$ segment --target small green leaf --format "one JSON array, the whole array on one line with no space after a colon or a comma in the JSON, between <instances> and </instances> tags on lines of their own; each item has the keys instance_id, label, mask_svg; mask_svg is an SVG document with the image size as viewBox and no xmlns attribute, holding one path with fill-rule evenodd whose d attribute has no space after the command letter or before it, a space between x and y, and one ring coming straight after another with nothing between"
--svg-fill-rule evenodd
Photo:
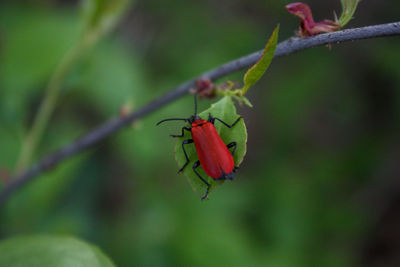
<instances>
[{"instance_id":1,"label":"small green leaf","mask_svg":"<svg viewBox=\"0 0 400 267\"><path fill-rule=\"evenodd\" d=\"M341 27L345 26L352 18L354 14L358 4L361 1L359 0L341 0L342 9L342 13L339 19L339 22L338 22Z\"/></svg>"},{"instance_id":2,"label":"small green leaf","mask_svg":"<svg viewBox=\"0 0 400 267\"><path fill-rule=\"evenodd\" d=\"M58 267L113 267L115 266L108 257L103 254L98 248L72 237L53 236L41 235L36 235L34 236L27 236L11 238L0 242L0 266L15 267L25 266L34 267L41 267L45 266Z\"/></svg>"},{"instance_id":3,"label":"small green leaf","mask_svg":"<svg viewBox=\"0 0 400 267\"><path fill-rule=\"evenodd\" d=\"M232 95L232 97L236 99L239 103L240 104L244 103L246 105L252 108L253 106L249 100L244 96Z\"/></svg>"},{"instance_id":4,"label":"small green leaf","mask_svg":"<svg viewBox=\"0 0 400 267\"><path fill-rule=\"evenodd\" d=\"M273 32L265 47L262 55L260 59L245 73L244 78L244 85L241 90L243 95L245 95L252 85L253 86L260 79L268 68L274 56L277 44L278 39L279 25L278 25Z\"/></svg>"},{"instance_id":5,"label":"small green leaf","mask_svg":"<svg viewBox=\"0 0 400 267\"><path fill-rule=\"evenodd\" d=\"M234 157L235 166L239 166L243 159L246 152L247 133L244 121L241 119L233 128L229 128L218 121L215 122L216 129L225 144L229 144L231 142L237 142L237 147L233 159ZM212 104L210 108L200 113L199 116L203 119L208 119L209 113L229 124L232 124L240 116L236 113L236 109L230 96L225 96L216 103ZM207 188L206 186L193 171L192 166L198 159L194 143L185 145L185 149L190 160L189 164L187 166L183 171L183 173L187 178L193 189L199 196L203 196ZM186 130L184 137L178 139L175 150L176 154L176 158L179 168L185 164L186 160L182 148L182 142L187 139L192 139L191 134ZM218 185L222 184L225 181L216 181L207 175L204 171L201 166L196 169L202 177L210 184L210 192Z\"/></svg>"}]
</instances>

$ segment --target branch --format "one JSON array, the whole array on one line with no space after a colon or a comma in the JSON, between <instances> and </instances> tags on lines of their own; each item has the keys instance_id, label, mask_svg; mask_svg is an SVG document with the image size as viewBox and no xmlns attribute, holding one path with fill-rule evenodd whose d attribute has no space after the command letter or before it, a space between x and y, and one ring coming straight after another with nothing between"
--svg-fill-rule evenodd
<instances>
[{"instance_id":1,"label":"branch","mask_svg":"<svg viewBox=\"0 0 400 267\"><path fill-rule=\"evenodd\" d=\"M82 137L68 144L57 151L45 157L25 171L11 178L0 193L0 206L4 203L10 194L36 177L42 172L48 171L63 161L93 146L118 131L125 126L129 125L134 121L145 116L154 111L174 101L188 93L189 89L194 88L198 79L207 78L213 81L232 73L247 68L256 63L262 54L261 50L231 61L204 73L190 80L183 83L169 92L134 112L124 117L114 117L99 127L93 130ZM306 38L301 38L293 37L278 44L274 58L291 54L312 47L370 38L400 35L400 22L391 23L357 28L328 33Z\"/></svg>"}]
</instances>

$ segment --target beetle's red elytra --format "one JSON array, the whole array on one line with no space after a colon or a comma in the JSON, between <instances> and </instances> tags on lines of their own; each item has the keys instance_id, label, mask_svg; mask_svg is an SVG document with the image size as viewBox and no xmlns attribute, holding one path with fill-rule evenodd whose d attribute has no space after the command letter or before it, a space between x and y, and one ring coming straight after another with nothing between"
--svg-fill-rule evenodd
<instances>
[{"instance_id":1,"label":"beetle's red elytra","mask_svg":"<svg viewBox=\"0 0 400 267\"><path fill-rule=\"evenodd\" d=\"M186 162L179 171L179 172L183 171L190 161L185 149L185 145L188 144L194 143L199 160L193 164L192 169L201 180L207 186L207 190L202 199L206 199L209 193L210 185L196 170L197 166L201 166L207 175L211 177L215 180L226 179L233 180L237 168L234 164L233 155L237 146L237 142L232 142L227 145L225 144L219 135L214 125L216 119L230 129L238 123L241 118L240 116L231 126L218 118L214 117L210 114L208 120L201 119L197 114L197 98L195 94L194 98L195 106L195 111L194 115L186 119L184 118L172 118L162 120L155 125L158 125L166 121L178 120L182 120L190 123L191 127L184 126L180 135L170 135L173 137L183 137L185 130L191 132L192 139L187 139L182 142L182 149L186 158ZM232 153L228 148L233 148Z\"/></svg>"},{"instance_id":2,"label":"beetle's red elytra","mask_svg":"<svg viewBox=\"0 0 400 267\"><path fill-rule=\"evenodd\" d=\"M199 158L200 164L206 173L211 177L215 179L221 179L225 177L225 174L229 174L233 173L234 167L234 162L231 153L220 137L216 130L215 126L211 122L204 120L198 120L192 123L192 129L191 133L194 141L197 153Z\"/></svg>"}]
</instances>

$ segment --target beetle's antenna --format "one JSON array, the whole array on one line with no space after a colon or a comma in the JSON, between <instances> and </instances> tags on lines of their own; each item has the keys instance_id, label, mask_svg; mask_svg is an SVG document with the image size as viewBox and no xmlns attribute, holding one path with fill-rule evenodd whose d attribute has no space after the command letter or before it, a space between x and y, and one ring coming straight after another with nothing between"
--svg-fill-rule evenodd
<instances>
[{"instance_id":1,"label":"beetle's antenna","mask_svg":"<svg viewBox=\"0 0 400 267\"><path fill-rule=\"evenodd\" d=\"M194 94L194 99L195 111L194 115L196 118L197 114L197 93Z\"/></svg>"},{"instance_id":2,"label":"beetle's antenna","mask_svg":"<svg viewBox=\"0 0 400 267\"><path fill-rule=\"evenodd\" d=\"M181 118L168 118L170 119L165 119L158 122L156 125L157 126L162 123L166 121L179 120L187 121L189 119Z\"/></svg>"}]
</instances>

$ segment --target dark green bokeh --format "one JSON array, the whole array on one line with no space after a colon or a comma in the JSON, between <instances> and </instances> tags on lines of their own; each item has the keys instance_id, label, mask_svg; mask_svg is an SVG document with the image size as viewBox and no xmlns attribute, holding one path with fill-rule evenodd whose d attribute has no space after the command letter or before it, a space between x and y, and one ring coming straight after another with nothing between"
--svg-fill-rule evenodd
<instances>
[{"instance_id":1,"label":"dark green bokeh","mask_svg":"<svg viewBox=\"0 0 400 267\"><path fill-rule=\"evenodd\" d=\"M92 149L62 164L13 195L0 217L0 233L3 238L20 234L43 233L71 234L96 244L119 266L343 266L372 265L382 257L394 266L400 264L392 259L398 239L381 239L377 233L387 230L389 236L395 235L399 219L389 217L399 211L398 157L400 153L399 127L400 109L400 39L396 37L361 41L311 49L274 61L266 74L248 95L255 108L238 108L246 122L249 136L247 154L235 180L217 188L206 202L201 202L182 175L178 175L173 153L174 141L168 135L180 129L180 122L158 129L154 124L162 118L189 115L193 109L192 97L186 97L152 114ZM262 48L276 25L280 22L280 41L291 37L300 22L283 8L290 1L170 1L151 0L137 2L113 34L99 43L69 75L53 118L36 155L36 159L78 137L118 113L121 106L130 102L136 109L185 80L227 61ZM12 170L18 155L23 135L30 125L52 71L68 49L78 38L80 27L79 7L75 1L47 1L7 1L0 6L0 170ZM400 4L396 1L386 1L384 6L376 2L362 1L354 19L347 26L352 27L396 21ZM317 19L332 18L332 11L340 12L339 1L328 4L315 0L309 2ZM206 100L199 104L205 110L212 102ZM242 73L230 77L241 82ZM381 244L387 244L384 252L378 249Z\"/></svg>"}]
</instances>

